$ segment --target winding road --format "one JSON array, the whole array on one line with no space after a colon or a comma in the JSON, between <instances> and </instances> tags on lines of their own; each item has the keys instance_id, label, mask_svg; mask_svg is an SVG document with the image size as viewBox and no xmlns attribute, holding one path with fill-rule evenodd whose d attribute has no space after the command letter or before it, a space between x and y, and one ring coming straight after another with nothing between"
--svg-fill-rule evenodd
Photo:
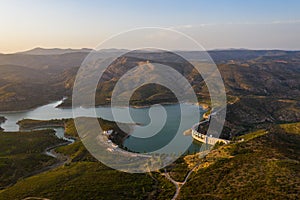
<instances>
[{"instance_id":1,"label":"winding road","mask_svg":"<svg viewBox=\"0 0 300 200\"><path fill-rule=\"evenodd\" d=\"M172 199L172 200L176 200L178 196L183 185L185 185L188 179L192 173L201 163L200 162L196 164L188 173L185 178L183 182L179 182L174 180L166 170L167 169L164 169L165 171L162 175L166 177L169 181L175 185L176 189L176 191Z\"/></svg>"},{"instance_id":2,"label":"winding road","mask_svg":"<svg viewBox=\"0 0 300 200\"><path fill-rule=\"evenodd\" d=\"M71 160L70 156L67 156L62 154L55 151L55 149L59 147L68 145L74 142L75 140L74 141L70 141L70 139L65 137L62 138L67 142L60 143L46 148L43 154L54 158L58 160L58 162L56 162L53 164L40 169L32 172L28 174L23 178L25 178L39 174L43 172L48 171L54 169L63 165L71 162Z\"/></svg>"},{"instance_id":3,"label":"winding road","mask_svg":"<svg viewBox=\"0 0 300 200\"><path fill-rule=\"evenodd\" d=\"M43 168L32 172L23 177L24 178L25 178L36 175L42 173L46 171L48 171L61 166L67 163L69 163L71 162L71 158L68 156L66 156L57 152L55 152L55 149L60 146L64 146L70 144L70 142L67 142L63 143L50 147L47 148L44 153L45 154L52 157L57 159L59 161L49 166L47 166Z\"/></svg>"}]
</instances>

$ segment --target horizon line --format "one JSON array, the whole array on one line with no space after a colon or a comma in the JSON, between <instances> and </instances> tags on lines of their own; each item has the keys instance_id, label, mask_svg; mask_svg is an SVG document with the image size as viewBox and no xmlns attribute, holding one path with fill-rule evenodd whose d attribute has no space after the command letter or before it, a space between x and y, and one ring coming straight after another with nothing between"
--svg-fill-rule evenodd
<instances>
[{"instance_id":1,"label":"horizon line","mask_svg":"<svg viewBox=\"0 0 300 200\"><path fill-rule=\"evenodd\" d=\"M96 51L96 50L97 49L86 47L76 48L66 47L68 48L62 47L42 47L38 46L29 49L17 51L15 52L0 52L0 54L4 55L17 54L24 54L30 51L38 49L43 50L67 50L74 51L87 50ZM236 47L238 48L232 47L225 48L221 47L223 48L212 48L205 50L204 48L204 51L224 51L237 50L260 51L291 51L295 52L300 51L300 48L298 49L277 48L250 48ZM104 50L134 50L136 49L124 48L104 48L106 49L101 49L97 50L97 51ZM190 49L181 50L179 49L174 49L169 51L181 51L185 52L190 51L198 51L200 50ZM30 55L29 52L28 55Z\"/></svg>"}]
</instances>

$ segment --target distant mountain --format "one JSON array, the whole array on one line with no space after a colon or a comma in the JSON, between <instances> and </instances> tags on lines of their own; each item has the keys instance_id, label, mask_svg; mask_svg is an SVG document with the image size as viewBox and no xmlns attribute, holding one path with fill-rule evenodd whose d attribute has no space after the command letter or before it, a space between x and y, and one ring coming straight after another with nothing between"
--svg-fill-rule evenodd
<instances>
[{"instance_id":1,"label":"distant mountain","mask_svg":"<svg viewBox=\"0 0 300 200\"><path fill-rule=\"evenodd\" d=\"M210 55L214 62L219 63L224 63L230 60L240 60L238 61L245 60L254 59L263 56L281 56L299 54L299 51L294 51L272 50L258 50L236 49L218 49L216 50L212 50L205 52L193 51L174 51L175 54L179 53L189 60L201 60L202 56L206 57L207 53ZM93 51L96 52L95 50L87 48L77 49L69 49L71 48L65 49L56 48L48 49L39 47L26 51L13 54L0 54L1 56L6 55L21 55L44 56L51 56L67 54L74 53L79 53L87 55L89 53ZM98 53L104 58L116 56L129 52L131 50L123 49L118 49L112 48L110 49L105 49L97 50L97 54ZM159 50L144 49L146 50L139 50L138 53L160 53L162 52ZM4 64L1 61L0 59L0 64Z\"/></svg>"},{"instance_id":2,"label":"distant mountain","mask_svg":"<svg viewBox=\"0 0 300 200\"><path fill-rule=\"evenodd\" d=\"M0 55L0 65L13 65L22 66L34 69L45 70L49 72L60 72L67 69L71 67L79 67L84 59L88 54L88 52L75 52L71 53L52 55L41 55L19 54L4 54Z\"/></svg>"},{"instance_id":3,"label":"distant mountain","mask_svg":"<svg viewBox=\"0 0 300 200\"><path fill-rule=\"evenodd\" d=\"M94 49L87 48L75 49L67 48L69 49L53 48L44 48L38 47L33 49L21 52L18 52L14 54L33 55L59 55L71 53L89 53L93 51L96 52ZM110 49L102 49L97 51L98 53L109 56L109 55L113 55L127 52L130 50L122 49L118 49L112 48Z\"/></svg>"},{"instance_id":4,"label":"distant mountain","mask_svg":"<svg viewBox=\"0 0 300 200\"><path fill-rule=\"evenodd\" d=\"M85 48L79 49L63 49L57 48L47 49L38 47L27 51L16 53L18 54L35 55L57 55L69 53L83 52L88 53L92 51L92 49Z\"/></svg>"}]
</instances>

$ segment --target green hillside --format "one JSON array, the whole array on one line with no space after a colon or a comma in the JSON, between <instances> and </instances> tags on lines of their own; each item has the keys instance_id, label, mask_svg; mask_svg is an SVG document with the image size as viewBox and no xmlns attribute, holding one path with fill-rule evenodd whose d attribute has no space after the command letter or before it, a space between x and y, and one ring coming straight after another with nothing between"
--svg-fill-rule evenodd
<instances>
[{"instance_id":1,"label":"green hillside","mask_svg":"<svg viewBox=\"0 0 300 200\"><path fill-rule=\"evenodd\" d=\"M35 173L42 169L55 163L57 159L44 155L45 148L64 142L56 137L53 130L44 130L42 131L8 133L4 132L0 134L0 188L3 188L7 186L15 183L18 179L35 174Z\"/></svg>"},{"instance_id":2,"label":"green hillside","mask_svg":"<svg viewBox=\"0 0 300 200\"><path fill-rule=\"evenodd\" d=\"M199 158L199 155L189 155L180 159L166 169L175 181L182 181L187 174L196 164L200 164L180 191L179 199L296 199L299 189L300 132L298 128L300 123L294 124L271 125L268 129L259 130L234 139L232 144L217 147L204 158ZM175 186L158 172L150 174L131 174L119 172L105 166L94 159L79 141L71 145L59 147L56 151L71 157L71 163L44 173L21 180L15 185L0 192L0 199L21 199L27 197L40 197L52 199L116 199L120 198L125 199L171 199L175 193ZM73 125L69 123L69 132Z\"/></svg>"},{"instance_id":3,"label":"green hillside","mask_svg":"<svg viewBox=\"0 0 300 200\"><path fill-rule=\"evenodd\" d=\"M197 171L191 176L186 185L182 188L181 192L180 199L297 199L299 194L300 186L299 187L300 177L300 134L299 129L294 131L295 124L286 124L281 128L278 126L273 126L266 130L260 130L235 139L237 140L232 144L221 147L213 151L205 158L201 160L201 164Z\"/></svg>"}]
</instances>

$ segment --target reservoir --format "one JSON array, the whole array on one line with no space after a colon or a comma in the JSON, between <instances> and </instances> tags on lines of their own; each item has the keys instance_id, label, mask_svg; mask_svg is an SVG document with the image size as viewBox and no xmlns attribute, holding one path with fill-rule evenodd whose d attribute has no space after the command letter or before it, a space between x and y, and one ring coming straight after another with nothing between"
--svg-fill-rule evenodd
<instances>
[{"instance_id":1,"label":"reservoir","mask_svg":"<svg viewBox=\"0 0 300 200\"><path fill-rule=\"evenodd\" d=\"M125 114L128 109L132 118L137 124L130 136L124 141L123 146L132 151L141 153L148 152L158 149L169 143L177 132L180 133L180 140L177 142L184 143L192 143L188 150L191 153L199 151L201 144L193 141L192 137L183 135L183 131L190 129L194 122L183 124L181 130L178 130L181 115L180 108L186 112L183 113L188 113L189 109L199 109L200 117L205 112L201 107L190 104L173 104L171 105L164 105L162 106L165 110L167 117L163 124L157 123L153 123L149 125L152 119L156 119L160 120L161 116L161 112L156 111L156 109L151 109L151 119L149 113L149 107L141 108L132 108L134 107L126 108L118 107L112 108L103 106L95 108L84 108L80 107L76 108L76 113L80 113L80 116L85 117L94 117L96 112L96 116L110 121L114 121L117 119L113 115L112 110L118 111L117 122L129 123L131 122ZM63 119L74 118L72 108L67 108L62 109L60 108L55 108L62 103L62 101L58 101L37 108L32 110L16 112L12 112L0 113L0 116L3 116L8 120L0 126L7 132L12 132L19 131L19 127L16 123L23 119L45 120L58 119ZM147 137L148 134L154 131L158 133L150 137ZM187 120L189 118L188 114L184 116ZM142 136L140 137L134 137L136 136ZM176 143L174 148L176 149Z\"/></svg>"}]
</instances>

